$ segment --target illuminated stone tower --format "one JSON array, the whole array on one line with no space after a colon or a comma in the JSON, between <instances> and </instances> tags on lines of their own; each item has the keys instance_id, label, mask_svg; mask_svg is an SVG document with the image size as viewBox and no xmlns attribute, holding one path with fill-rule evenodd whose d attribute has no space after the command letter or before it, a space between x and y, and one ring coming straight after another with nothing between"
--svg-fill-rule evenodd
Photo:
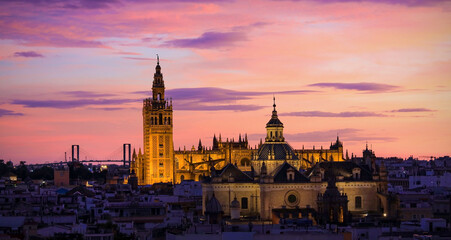
<instances>
[{"instance_id":1,"label":"illuminated stone tower","mask_svg":"<svg viewBox=\"0 0 451 240\"><path fill-rule=\"evenodd\" d=\"M162 182L173 182L174 170L173 125L173 119L172 100L168 102L165 96L165 88L158 55L157 56L157 64L152 87L152 97L143 100L143 127L144 149L144 156L142 162L138 168L137 176L140 185L144 185Z\"/></svg>"}]
</instances>

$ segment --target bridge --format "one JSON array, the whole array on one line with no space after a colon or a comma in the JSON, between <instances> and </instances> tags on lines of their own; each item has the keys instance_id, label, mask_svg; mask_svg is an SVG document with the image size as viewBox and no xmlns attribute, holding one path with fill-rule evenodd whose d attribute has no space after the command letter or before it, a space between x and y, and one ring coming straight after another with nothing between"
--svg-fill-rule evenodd
<instances>
[{"instance_id":1,"label":"bridge","mask_svg":"<svg viewBox=\"0 0 451 240\"><path fill-rule=\"evenodd\" d=\"M71 145L71 156L69 161L67 159L67 152L65 152L65 161L55 162L50 163L32 164L26 165L33 168L36 167L41 167L45 166L54 167L62 166L70 162L75 163L104 163L108 164L115 163L121 163L125 167L130 167L132 155L131 150L131 144L127 143L124 143L121 150L113 152L110 156L103 159L99 159L87 156L93 156L86 151L82 151L86 157L84 160L80 159L80 145ZM117 156L120 151L122 151L122 159L118 159L119 157Z\"/></svg>"}]
</instances>

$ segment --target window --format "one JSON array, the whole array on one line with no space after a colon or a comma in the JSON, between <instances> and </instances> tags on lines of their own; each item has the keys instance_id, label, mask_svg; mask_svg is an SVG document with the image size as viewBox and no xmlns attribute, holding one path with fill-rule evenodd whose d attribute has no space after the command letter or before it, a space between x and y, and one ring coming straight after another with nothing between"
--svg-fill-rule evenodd
<instances>
[{"instance_id":1,"label":"window","mask_svg":"<svg viewBox=\"0 0 451 240\"><path fill-rule=\"evenodd\" d=\"M184 181L184 175L180 175L182 176L180 178L181 182Z\"/></svg>"},{"instance_id":2,"label":"window","mask_svg":"<svg viewBox=\"0 0 451 240\"><path fill-rule=\"evenodd\" d=\"M361 196L356 196L355 199L355 208L358 209L362 208L362 200Z\"/></svg>"},{"instance_id":3,"label":"window","mask_svg":"<svg viewBox=\"0 0 451 240\"><path fill-rule=\"evenodd\" d=\"M244 197L241 199L241 205L242 209L248 209L248 198Z\"/></svg>"},{"instance_id":4,"label":"window","mask_svg":"<svg viewBox=\"0 0 451 240\"><path fill-rule=\"evenodd\" d=\"M163 125L163 118L161 112L159 115L159 125Z\"/></svg>"}]
</instances>

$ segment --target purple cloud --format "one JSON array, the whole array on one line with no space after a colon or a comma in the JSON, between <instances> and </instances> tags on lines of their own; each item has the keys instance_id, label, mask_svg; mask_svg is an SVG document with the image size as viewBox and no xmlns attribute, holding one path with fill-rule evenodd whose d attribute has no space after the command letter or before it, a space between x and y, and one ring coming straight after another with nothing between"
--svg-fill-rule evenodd
<instances>
[{"instance_id":1,"label":"purple cloud","mask_svg":"<svg viewBox=\"0 0 451 240\"><path fill-rule=\"evenodd\" d=\"M352 128L346 128L344 129L333 129L322 131L315 131L299 133L285 133L284 135L288 142L322 142L320 143L334 142L338 134L341 141L345 142L353 142L372 141L389 142L396 141L397 138L391 137L377 136L373 134L365 134L364 130ZM248 138L253 141L265 138L265 134L248 134ZM328 147L327 145L323 147Z\"/></svg>"},{"instance_id":2,"label":"purple cloud","mask_svg":"<svg viewBox=\"0 0 451 240\"><path fill-rule=\"evenodd\" d=\"M104 97L115 96L115 94L107 93L100 93L89 91L63 91L59 93L61 93L70 96L80 98L87 98L100 97Z\"/></svg>"},{"instance_id":3,"label":"purple cloud","mask_svg":"<svg viewBox=\"0 0 451 240\"><path fill-rule=\"evenodd\" d=\"M399 88L401 87L387 84L373 83L365 82L362 82L358 83L318 83L307 85L310 86L314 87L331 88L349 90L353 90L369 92L389 92L397 90L401 89Z\"/></svg>"},{"instance_id":4,"label":"purple cloud","mask_svg":"<svg viewBox=\"0 0 451 240\"><path fill-rule=\"evenodd\" d=\"M289 94L305 94L315 92L310 90L293 90L289 91L267 92L241 91L220 88L206 87L204 88L179 88L166 90L166 98L171 97L174 101L174 109L178 110L203 111L221 111L225 110L240 111L252 111L262 109L269 106L265 106L242 104L236 104L235 101L252 99L257 96L273 95L274 94L278 95ZM133 93L149 96L151 95L151 91L138 91Z\"/></svg>"},{"instance_id":5,"label":"purple cloud","mask_svg":"<svg viewBox=\"0 0 451 240\"><path fill-rule=\"evenodd\" d=\"M111 4L115 3L119 3L121 1L115 0L60 0L19 0L17 1L9 1L12 2L17 2L29 4L36 6L51 7L57 8L78 9L95 9L108 8Z\"/></svg>"},{"instance_id":6,"label":"purple cloud","mask_svg":"<svg viewBox=\"0 0 451 240\"><path fill-rule=\"evenodd\" d=\"M254 97L259 96L269 95L300 94L304 94L317 92L318 91L306 90L299 90L267 92L241 91L220 88L208 87L202 87L198 88L179 88L166 90L166 96L171 97L175 100L184 100L204 102L221 102L241 100L248 100ZM133 93L137 94L141 94L150 95L150 91L138 91Z\"/></svg>"},{"instance_id":7,"label":"purple cloud","mask_svg":"<svg viewBox=\"0 0 451 240\"><path fill-rule=\"evenodd\" d=\"M219 88L180 88L178 89L170 89L166 91L166 98L172 97L174 101L174 109L181 111L253 111L269 107L250 104L238 104L233 101L239 100L247 100L257 96L277 94L301 94L310 93L316 91L302 90L297 90L273 92L263 92L241 91L231 90ZM109 111L122 109L122 107L100 107L107 105L120 105L130 103L139 102L143 99L95 99L99 97L105 97L116 96L115 94L94 92L90 91L64 91L58 93L77 98L72 100L27 100L17 99L12 101L12 104L22 105L29 108L47 108L68 109L80 107L90 106L96 109ZM143 95L147 97L151 96L151 91L138 91L131 93Z\"/></svg>"},{"instance_id":8,"label":"purple cloud","mask_svg":"<svg viewBox=\"0 0 451 240\"><path fill-rule=\"evenodd\" d=\"M118 105L135 102L141 101L137 99L77 99L75 100L12 100L12 104L22 105L29 108L51 108L64 109L68 109L87 106L98 105Z\"/></svg>"},{"instance_id":9,"label":"purple cloud","mask_svg":"<svg viewBox=\"0 0 451 240\"><path fill-rule=\"evenodd\" d=\"M310 117L340 117L344 118L355 117L387 117L387 115L371 112L343 112L335 113L331 112L315 111L300 111L302 112L297 112L281 113L278 115L285 116L289 116Z\"/></svg>"},{"instance_id":10,"label":"purple cloud","mask_svg":"<svg viewBox=\"0 0 451 240\"><path fill-rule=\"evenodd\" d=\"M391 142L396 140L396 138L392 137L377 136L373 134L365 134L364 130L352 128L346 128L344 129L334 129L322 131L316 131L300 133L290 134L285 134L285 136L289 141L300 142L327 142L336 141L337 134L343 142L351 142L372 141L376 141Z\"/></svg>"},{"instance_id":11,"label":"purple cloud","mask_svg":"<svg viewBox=\"0 0 451 240\"><path fill-rule=\"evenodd\" d=\"M16 52L14 53L14 57L25 57L29 58L29 57L33 58L38 57L44 57L43 55L33 51L28 51L24 52Z\"/></svg>"},{"instance_id":12,"label":"purple cloud","mask_svg":"<svg viewBox=\"0 0 451 240\"><path fill-rule=\"evenodd\" d=\"M253 111L265 108L265 106L261 106L249 104L236 104L214 105L208 105L204 103L196 102L189 102L184 101L180 102L174 103L174 110L181 111Z\"/></svg>"},{"instance_id":13,"label":"purple cloud","mask_svg":"<svg viewBox=\"0 0 451 240\"><path fill-rule=\"evenodd\" d=\"M157 59L153 58L149 58L137 57L122 57L125 59L135 60L146 61L154 61Z\"/></svg>"},{"instance_id":14,"label":"purple cloud","mask_svg":"<svg viewBox=\"0 0 451 240\"><path fill-rule=\"evenodd\" d=\"M315 2L328 4L331 3L338 3L359 2L357 3L366 2L370 2L388 4L398 5L402 5L410 7L427 6L432 6L437 5L441 3L445 3L450 1L448 0L314 0ZM300 0L286 0L289 1L302 1ZM281 1L279 0L273 0L276 1Z\"/></svg>"},{"instance_id":15,"label":"purple cloud","mask_svg":"<svg viewBox=\"0 0 451 240\"><path fill-rule=\"evenodd\" d=\"M165 47L193 48L202 48L200 49L212 48L228 46L235 44L237 42L246 40L246 35L242 32L204 32L200 37L196 38L192 38L176 39L168 41L162 44Z\"/></svg>"},{"instance_id":16,"label":"purple cloud","mask_svg":"<svg viewBox=\"0 0 451 240\"><path fill-rule=\"evenodd\" d=\"M106 107L104 108L92 108L90 109L96 110L111 111L123 110L127 108L115 107ZM127 109L129 109L128 107Z\"/></svg>"},{"instance_id":17,"label":"purple cloud","mask_svg":"<svg viewBox=\"0 0 451 240\"><path fill-rule=\"evenodd\" d=\"M390 111L391 112L399 112L403 113L420 112L435 112L436 110L429 109L425 108L404 108L402 109L398 109Z\"/></svg>"},{"instance_id":18,"label":"purple cloud","mask_svg":"<svg viewBox=\"0 0 451 240\"><path fill-rule=\"evenodd\" d=\"M22 116L23 114L24 113L20 113L5 109L0 109L0 117L7 116Z\"/></svg>"}]
</instances>

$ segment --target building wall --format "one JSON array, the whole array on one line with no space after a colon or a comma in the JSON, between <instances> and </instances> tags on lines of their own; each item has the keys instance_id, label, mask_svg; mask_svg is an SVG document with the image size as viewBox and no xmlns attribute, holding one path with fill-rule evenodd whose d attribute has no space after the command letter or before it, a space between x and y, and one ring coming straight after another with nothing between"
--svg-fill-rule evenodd
<instances>
[{"instance_id":1,"label":"building wall","mask_svg":"<svg viewBox=\"0 0 451 240\"><path fill-rule=\"evenodd\" d=\"M272 209L277 208L296 208L294 207L305 208L310 207L317 210L317 197L319 193L324 193L327 186L327 182L312 183L312 182L307 183L206 183L202 184L203 196L203 211L205 211L205 202L210 199L213 193L220 202L225 215L230 215L229 206L235 195L241 204L241 198L247 197L249 201L249 208L245 210L241 210L241 215L250 215L258 213L264 219L269 220L272 215ZM340 192L345 193L348 197L348 210L351 212L374 212L379 211L381 207L381 203L377 194L377 186L378 182L362 181L357 182L337 182L336 185ZM286 198L291 194L297 195L299 201L294 205L290 204ZM355 197L361 197L361 208L355 208ZM257 199L257 203L253 202Z\"/></svg>"},{"instance_id":2,"label":"building wall","mask_svg":"<svg viewBox=\"0 0 451 240\"><path fill-rule=\"evenodd\" d=\"M54 185L59 187L60 186L69 186L70 181L69 176L69 169L56 169L55 167L54 172Z\"/></svg>"}]
</instances>

